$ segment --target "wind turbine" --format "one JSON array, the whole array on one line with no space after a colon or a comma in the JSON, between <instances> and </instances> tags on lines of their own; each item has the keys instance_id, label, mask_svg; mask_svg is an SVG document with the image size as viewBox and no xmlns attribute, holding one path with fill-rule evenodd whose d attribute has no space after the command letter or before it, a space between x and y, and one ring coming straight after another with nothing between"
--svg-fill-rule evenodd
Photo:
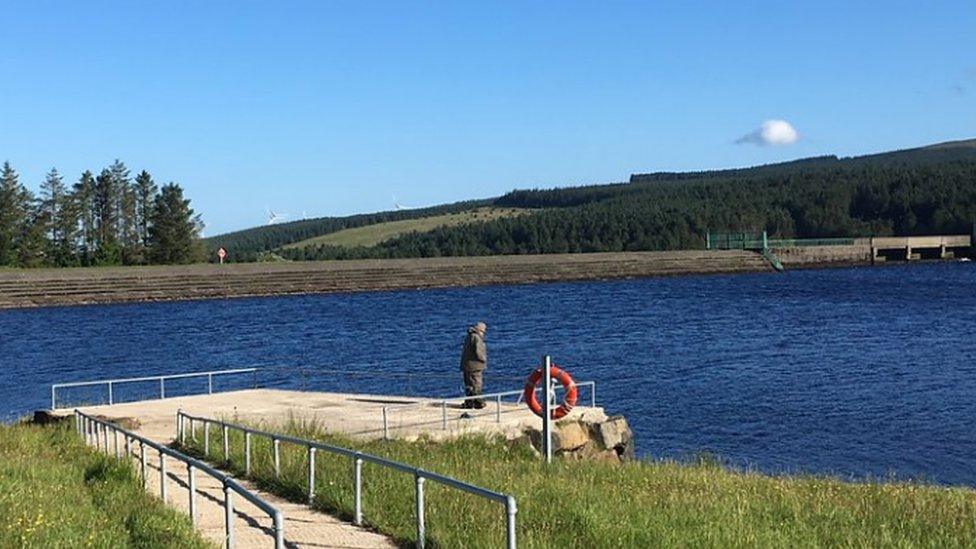
<instances>
[{"instance_id":1,"label":"wind turbine","mask_svg":"<svg viewBox=\"0 0 976 549\"><path fill-rule=\"evenodd\" d=\"M280 222L287 218L288 214L286 213L278 213L273 211L268 208L267 211L268 216L267 221L267 225L272 225Z\"/></svg>"},{"instance_id":2,"label":"wind turbine","mask_svg":"<svg viewBox=\"0 0 976 549\"><path fill-rule=\"evenodd\" d=\"M414 208L407 206L403 205L397 201L395 195L393 195L393 199L395 211L409 210Z\"/></svg>"}]
</instances>

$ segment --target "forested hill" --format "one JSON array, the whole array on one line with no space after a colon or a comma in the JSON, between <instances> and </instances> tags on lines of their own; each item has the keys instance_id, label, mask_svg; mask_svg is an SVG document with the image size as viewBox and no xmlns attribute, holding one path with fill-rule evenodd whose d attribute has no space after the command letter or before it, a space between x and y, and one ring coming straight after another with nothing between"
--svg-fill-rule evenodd
<instances>
[{"instance_id":1,"label":"forested hill","mask_svg":"<svg viewBox=\"0 0 976 549\"><path fill-rule=\"evenodd\" d=\"M230 253L234 244L249 244L238 251L240 260L251 259L257 252L275 250L288 259L325 259L650 250L702 248L707 230L766 230L774 237L818 237L970 233L976 220L976 140L940 144L922 148L848 158L829 156L748 168L697 172L638 174L630 177L631 182L555 189L515 190L493 200L446 205L434 208L308 221L253 229L211 239L211 243L227 242ZM402 235L375 246L354 248L331 246L280 249L284 244L355 226L470 209L479 205L531 209L535 213Z\"/></svg>"},{"instance_id":2,"label":"forested hill","mask_svg":"<svg viewBox=\"0 0 976 549\"><path fill-rule=\"evenodd\" d=\"M466 211L490 204L490 200L473 200L425 208L391 211L340 217L325 217L256 227L215 236L204 240L211 252L221 247L227 250L229 261L255 261L262 252L274 251L282 246L307 239L348 229L393 221L426 217Z\"/></svg>"}]
</instances>

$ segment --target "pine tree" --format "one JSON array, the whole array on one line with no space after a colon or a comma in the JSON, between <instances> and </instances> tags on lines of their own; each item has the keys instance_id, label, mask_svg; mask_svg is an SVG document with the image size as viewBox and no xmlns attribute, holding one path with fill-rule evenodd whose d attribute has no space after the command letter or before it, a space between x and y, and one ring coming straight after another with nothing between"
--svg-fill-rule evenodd
<instances>
[{"instance_id":1,"label":"pine tree","mask_svg":"<svg viewBox=\"0 0 976 549\"><path fill-rule=\"evenodd\" d=\"M62 177L55 168L52 168L41 185L41 193L40 214L37 221L42 223L47 242L46 257L51 264L58 266L68 266L76 264L76 241L78 233L78 219L77 210L71 196L67 192Z\"/></svg>"},{"instance_id":2,"label":"pine tree","mask_svg":"<svg viewBox=\"0 0 976 549\"><path fill-rule=\"evenodd\" d=\"M94 253L97 247L96 226L96 212L94 203L95 187L95 179L92 173L86 170L81 176L78 182L74 184L71 201L80 224L81 258L81 263L87 266L92 264Z\"/></svg>"},{"instance_id":3,"label":"pine tree","mask_svg":"<svg viewBox=\"0 0 976 549\"><path fill-rule=\"evenodd\" d=\"M177 184L171 183L162 187L159 195L155 197L149 230L150 242L149 250L151 259L155 263L169 264L194 262L202 259L202 251L198 237L201 224L199 216L195 216L189 200L183 198L183 191Z\"/></svg>"},{"instance_id":4,"label":"pine tree","mask_svg":"<svg viewBox=\"0 0 976 549\"><path fill-rule=\"evenodd\" d=\"M27 199L29 195L25 188L19 183L19 176L9 163L5 162L0 173L0 266L14 266L19 260L17 251L27 217Z\"/></svg>"},{"instance_id":5,"label":"pine tree","mask_svg":"<svg viewBox=\"0 0 976 549\"><path fill-rule=\"evenodd\" d=\"M123 162L117 159L108 167L115 195L115 240L119 253L119 261L125 264L131 264L137 262L139 253L137 249L135 193L132 188L132 183L129 176L130 172Z\"/></svg>"},{"instance_id":6,"label":"pine tree","mask_svg":"<svg viewBox=\"0 0 976 549\"><path fill-rule=\"evenodd\" d=\"M136 176L135 180L137 217L138 223L138 234L143 246L148 248L149 242L149 227L153 209L155 196L157 195L158 189L151 176L147 171L143 170Z\"/></svg>"},{"instance_id":7,"label":"pine tree","mask_svg":"<svg viewBox=\"0 0 976 549\"><path fill-rule=\"evenodd\" d=\"M47 261L46 249L50 242L46 239L49 223L46 218L46 214L41 203L32 197L28 197L27 202L26 215L20 230L20 234L17 252L19 265L23 267L42 267Z\"/></svg>"},{"instance_id":8,"label":"pine tree","mask_svg":"<svg viewBox=\"0 0 976 549\"><path fill-rule=\"evenodd\" d=\"M128 183L121 186L120 211L120 238L122 249L122 260L124 264L131 265L144 263L143 248L138 232L137 205L137 194L134 185Z\"/></svg>"},{"instance_id":9,"label":"pine tree","mask_svg":"<svg viewBox=\"0 0 976 549\"><path fill-rule=\"evenodd\" d=\"M118 265L121 261L121 254L118 242L118 233L119 193L112 172L108 169L103 169L95 181L93 204L95 215L95 227L96 247L93 258L93 263L99 265Z\"/></svg>"}]
</instances>

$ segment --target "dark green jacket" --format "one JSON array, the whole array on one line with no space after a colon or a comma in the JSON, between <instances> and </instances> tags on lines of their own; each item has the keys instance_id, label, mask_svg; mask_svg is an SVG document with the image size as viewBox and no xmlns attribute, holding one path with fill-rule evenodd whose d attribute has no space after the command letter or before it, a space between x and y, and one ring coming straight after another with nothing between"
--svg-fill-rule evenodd
<instances>
[{"instance_id":1,"label":"dark green jacket","mask_svg":"<svg viewBox=\"0 0 976 549\"><path fill-rule=\"evenodd\" d=\"M460 363L461 370L466 371L477 371L484 370L486 366L487 358L486 348L483 336L472 326L468 331L463 346Z\"/></svg>"}]
</instances>

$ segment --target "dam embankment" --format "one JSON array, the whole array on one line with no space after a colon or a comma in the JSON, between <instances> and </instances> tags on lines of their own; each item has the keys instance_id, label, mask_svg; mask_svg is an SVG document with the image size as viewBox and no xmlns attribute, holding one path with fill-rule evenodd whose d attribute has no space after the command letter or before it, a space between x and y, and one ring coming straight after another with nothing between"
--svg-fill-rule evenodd
<instances>
[{"instance_id":1,"label":"dam embankment","mask_svg":"<svg viewBox=\"0 0 976 549\"><path fill-rule=\"evenodd\" d=\"M0 309L48 306L312 294L593 280L605 280L665 276L773 271L771 267L758 253L742 250L686 250L682 251L497 256L281 263L18 270L0 271ZM786 269L872 264L873 253L870 245L781 248L774 250Z\"/></svg>"}]
</instances>

